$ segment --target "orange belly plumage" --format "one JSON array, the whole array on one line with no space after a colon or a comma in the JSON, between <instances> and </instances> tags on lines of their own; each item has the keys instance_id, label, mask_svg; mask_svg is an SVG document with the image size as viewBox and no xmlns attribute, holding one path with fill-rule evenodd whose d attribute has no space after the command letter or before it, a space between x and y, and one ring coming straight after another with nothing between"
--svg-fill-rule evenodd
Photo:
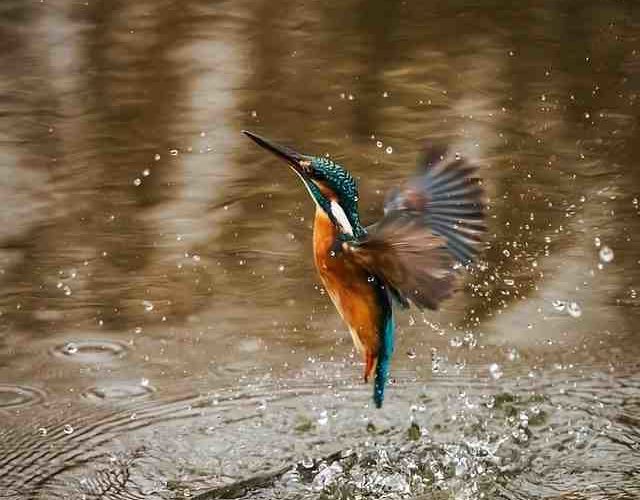
<instances>
[{"instance_id":1,"label":"orange belly plumage","mask_svg":"<svg viewBox=\"0 0 640 500\"><path fill-rule=\"evenodd\" d=\"M348 327L356 348L362 353L365 363L365 381L374 369L380 346L380 330L382 323L382 312L379 304L378 293L370 281L370 274L362 267L349 260L347 256L342 254L335 256L330 255L331 247L337 236L337 232L332 222L322 210L318 209L315 216L313 241L314 245L314 258L317 270L329 296Z\"/></svg>"}]
</instances>

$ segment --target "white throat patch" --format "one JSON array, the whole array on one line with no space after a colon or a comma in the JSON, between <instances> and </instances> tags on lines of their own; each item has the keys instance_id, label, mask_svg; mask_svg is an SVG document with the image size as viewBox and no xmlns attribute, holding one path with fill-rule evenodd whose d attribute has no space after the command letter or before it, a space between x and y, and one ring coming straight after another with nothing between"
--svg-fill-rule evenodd
<instances>
[{"instance_id":1,"label":"white throat patch","mask_svg":"<svg viewBox=\"0 0 640 500\"><path fill-rule=\"evenodd\" d=\"M353 236L353 229L350 222L345 213L342 207L334 200L332 200L330 206L331 211L333 216L340 226L343 233Z\"/></svg>"}]
</instances>

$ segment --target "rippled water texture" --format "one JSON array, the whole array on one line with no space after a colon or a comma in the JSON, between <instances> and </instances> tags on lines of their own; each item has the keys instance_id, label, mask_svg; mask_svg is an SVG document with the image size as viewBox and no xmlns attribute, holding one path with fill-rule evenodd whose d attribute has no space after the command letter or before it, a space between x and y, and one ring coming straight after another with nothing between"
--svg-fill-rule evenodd
<instances>
[{"instance_id":1,"label":"rippled water texture","mask_svg":"<svg viewBox=\"0 0 640 500\"><path fill-rule=\"evenodd\" d=\"M0 493L2 499L346 498L499 499L640 499L640 242L640 108L640 10L633 0L504 2L159 0L71 2L4 0L0 4L0 37L3 49L0 109ZM294 174L239 133L247 128L310 153L331 155L350 169L361 183L360 209L367 224L379 217L385 190L411 173L423 140L447 144L479 165L490 200L488 250L460 293L437 313L399 312L396 354L385 407L377 412L370 403L371 387L361 384L361 361L311 266L312 203Z\"/></svg>"}]
</instances>

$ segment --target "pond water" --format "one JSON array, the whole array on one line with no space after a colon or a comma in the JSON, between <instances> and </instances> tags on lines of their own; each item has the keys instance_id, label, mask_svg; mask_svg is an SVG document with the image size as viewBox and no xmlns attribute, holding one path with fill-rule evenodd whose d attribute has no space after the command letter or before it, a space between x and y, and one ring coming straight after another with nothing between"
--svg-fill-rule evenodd
<instances>
[{"instance_id":1,"label":"pond water","mask_svg":"<svg viewBox=\"0 0 640 500\"><path fill-rule=\"evenodd\" d=\"M5 0L0 4L0 36L3 48L0 136L0 499L128 499L219 498L628 499L640 497L640 168L640 11L635 2L457 1L428 5L416 0L343 2L158 0L69 2ZM314 272L311 254L312 202L290 170L239 133L246 128L309 153L331 155L352 171L361 184L360 208L366 223L379 218L385 191L412 173L423 140L449 145L478 164L490 199L488 249L460 292L438 312L398 311L398 339L385 406L374 409L349 337Z\"/></svg>"}]
</instances>

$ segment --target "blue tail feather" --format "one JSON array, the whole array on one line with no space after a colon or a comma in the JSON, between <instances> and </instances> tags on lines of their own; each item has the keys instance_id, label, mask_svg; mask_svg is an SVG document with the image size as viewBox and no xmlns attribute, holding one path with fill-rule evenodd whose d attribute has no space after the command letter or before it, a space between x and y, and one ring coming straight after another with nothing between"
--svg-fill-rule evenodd
<instances>
[{"instance_id":1,"label":"blue tail feather","mask_svg":"<svg viewBox=\"0 0 640 500\"><path fill-rule=\"evenodd\" d=\"M394 348L394 331L395 327L392 313L391 304L387 297L384 297L384 302L385 312L383 320L383 324L381 330L381 340L380 349L377 362L375 375L373 397L376 408L381 408L384 398L384 392L389 373L390 364Z\"/></svg>"}]
</instances>

